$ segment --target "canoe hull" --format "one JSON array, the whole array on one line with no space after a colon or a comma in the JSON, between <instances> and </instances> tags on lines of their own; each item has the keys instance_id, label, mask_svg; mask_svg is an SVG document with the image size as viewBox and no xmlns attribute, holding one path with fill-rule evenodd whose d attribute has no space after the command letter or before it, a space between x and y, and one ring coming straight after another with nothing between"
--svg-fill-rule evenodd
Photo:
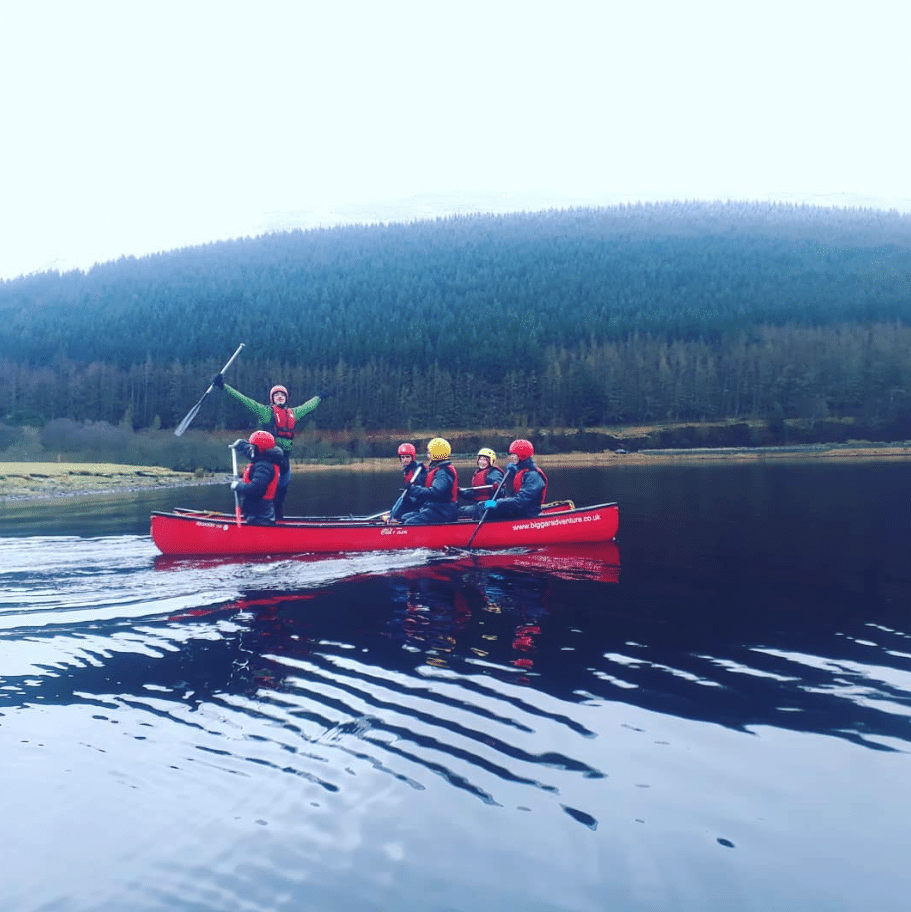
<instances>
[{"instance_id":1,"label":"canoe hull","mask_svg":"<svg viewBox=\"0 0 911 912\"><path fill-rule=\"evenodd\" d=\"M351 521L287 521L275 526L240 525L225 516L209 517L201 514L155 512L151 519L151 535L156 546L163 554L175 556L230 555L264 556L309 553L325 554L358 551L390 551L423 548L435 550L466 547L477 528L475 521L419 526L387 525L377 522ZM619 519L617 503L570 509L532 518L484 522L472 541L472 547L479 550L612 541L616 537Z\"/></svg>"}]
</instances>

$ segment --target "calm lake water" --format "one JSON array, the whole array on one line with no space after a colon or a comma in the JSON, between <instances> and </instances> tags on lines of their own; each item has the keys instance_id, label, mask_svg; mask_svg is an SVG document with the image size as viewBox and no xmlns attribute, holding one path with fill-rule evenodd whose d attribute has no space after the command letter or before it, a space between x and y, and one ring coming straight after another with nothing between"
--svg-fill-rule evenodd
<instances>
[{"instance_id":1,"label":"calm lake water","mask_svg":"<svg viewBox=\"0 0 911 912\"><path fill-rule=\"evenodd\" d=\"M174 561L159 557L148 536L149 511L177 506L232 509L227 486L178 489L144 495L0 504L0 828L0 909L18 912L308 910L323 912L602 912L606 910L855 912L906 907L911 889L906 843L911 809L911 521L907 505L911 463L777 463L643 467L616 463L605 469L551 469L550 497L621 504L619 544L546 566L533 555L443 555L420 551L267 561ZM289 513L373 513L396 497L394 470L382 475L339 472L294 477Z\"/></svg>"}]
</instances>

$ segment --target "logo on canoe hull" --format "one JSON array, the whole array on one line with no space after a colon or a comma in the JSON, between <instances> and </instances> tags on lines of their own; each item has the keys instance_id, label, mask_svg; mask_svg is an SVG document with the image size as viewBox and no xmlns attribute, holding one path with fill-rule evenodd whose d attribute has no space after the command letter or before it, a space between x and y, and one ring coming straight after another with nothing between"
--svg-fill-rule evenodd
<instances>
[{"instance_id":1,"label":"logo on canoe hull","mask_svg":"<svg viewBox=\"0 0 911 912\"><path fill-rule=\"evenodd\" d=\"M538 521L516 524L512 526L513 531L550 528L567 525L596 521L601 520L601 515L597 513L595 514L587 514L583 516L576 516L564 518Z\"/></svg>"}]
</instances>

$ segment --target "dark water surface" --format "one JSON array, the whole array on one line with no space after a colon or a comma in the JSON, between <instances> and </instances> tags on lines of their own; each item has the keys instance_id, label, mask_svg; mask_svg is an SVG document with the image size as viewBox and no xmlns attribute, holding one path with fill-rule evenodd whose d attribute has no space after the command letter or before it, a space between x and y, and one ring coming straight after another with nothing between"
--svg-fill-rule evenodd
<instances>
[{"instance_id":1,"label":"dark water surface","mask_svg":"<svg viewBox=\"0 0 911 912\"><path fill-rule=\"evenodd\" d=\"M165 560L147 537L149 512L174 506L232 508L227 487L204 487L108 498L0 503L0 827L0 910L206 910L517 912L628 910L803 912L907 908L911 887L906 845L911 807L911 522L906 504L911 464L821 462L551 470L551 497L621 504L619 546L548 562L530 554L443 555L422 551L266 561ZM391 476L340 472L295 477L289 508L298 513L376 512L396 498Z\"/></svg>"}]
</instances>

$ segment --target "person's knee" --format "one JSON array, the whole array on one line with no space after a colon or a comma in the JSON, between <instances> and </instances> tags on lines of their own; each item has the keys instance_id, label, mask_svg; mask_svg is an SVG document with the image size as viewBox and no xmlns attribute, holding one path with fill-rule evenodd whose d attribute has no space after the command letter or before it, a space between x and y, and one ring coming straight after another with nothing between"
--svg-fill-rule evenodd
<instances>
[{"instance_id":1,"label":"person's knee","mask_svg":"<svg viewBox=\"0 0 911 912\"><path fill-rule=\"evenodd\" d=\"M425 517L419 512L415 512L405 515L401 520L401 525L419 525L427 523Z\"/></svg>"}]
</instances>

